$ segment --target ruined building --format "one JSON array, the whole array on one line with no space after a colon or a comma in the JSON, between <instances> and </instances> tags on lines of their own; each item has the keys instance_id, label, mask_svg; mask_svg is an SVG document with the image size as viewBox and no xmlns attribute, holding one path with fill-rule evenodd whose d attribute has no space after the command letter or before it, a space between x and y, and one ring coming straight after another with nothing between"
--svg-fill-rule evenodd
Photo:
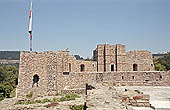
<instances>
[{"instance_id":1,"label":"ruined building","mask_svg":"<svg viewBox=\"0 0 170 110\"><path fill-rule=\"evenodd\" d=\"M98 45L96 49L95 51L94 49L94 58L96 62L97 60L97 71L102 72L119 71L153 71L154 69L153 61L151 52L145 51L134 51L126 52L125 45L120 45L122 44L113 45L106 44L102 45Z\"/></svg>"},{"instance_id":2,"label":"ruined building","mask_svg":"<svg viewBox=\"0 0 170 110\"><path fill-rule=\"evenodd\" d=\"M96 46L98 47L93 51L93 61L78 60L73 56L69 54L69 51L44 52L21 52L20 54L19 77L19 81L17 89L17 97L24 97L32 92L34 96L38 96L55 95L56 93L60 93L75 92L80 93L84 92L85 84L88 83L107 81L113 83L113 85L136 85L140 86L145 85L151 86L155 85L170 85L170 72L164 72L154 71L153 61L151 52L147 51L134 51L126 52L125 45L118 44L114 45L104 44Z\"/></svg>"}]
</instances>

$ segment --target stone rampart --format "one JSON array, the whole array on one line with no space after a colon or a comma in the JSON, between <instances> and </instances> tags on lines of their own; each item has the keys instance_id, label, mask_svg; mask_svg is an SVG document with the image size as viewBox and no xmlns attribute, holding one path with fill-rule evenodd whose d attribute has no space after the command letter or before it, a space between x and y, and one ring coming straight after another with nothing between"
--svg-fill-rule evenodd
<instances>
[{"instance_id":1,"label":"stone rampart","mask_svg":"<svg viewBox=\"0 0 170 110\"><path fill-rule=\"evenodd\" d=\"M25 96L31 92L36 96L53 95L54 95L57 93L62 93L63 91L66 93L67 93L67 89L68 87L68 91L73 90L78 90L81 88L85 88L85 84L89 83L87 84L102 82L108 82L112 83L113 86L120 86L118 85L125 86L169 86L170 84L170 72L162 72L152 71L154 72L149 71L143 72L123 72L97 73L84 72L70 73L66 75L65 75L61 73L56 77L54 85L52 86L53 88L53 94L51 91L51 85L48 85L49 81L51 83L48 79L45 80L44 76L40 76L39 86L38 87L36 86L32 87L32 81L30 80L30 82L25 79L27 78L32 80L32 76L26 75L22 77L25 77L24 84L24 86L23 84L21 89L20 87L22 86L18 86L18 96L24 97Z\"/></svg>"}]
</instances>

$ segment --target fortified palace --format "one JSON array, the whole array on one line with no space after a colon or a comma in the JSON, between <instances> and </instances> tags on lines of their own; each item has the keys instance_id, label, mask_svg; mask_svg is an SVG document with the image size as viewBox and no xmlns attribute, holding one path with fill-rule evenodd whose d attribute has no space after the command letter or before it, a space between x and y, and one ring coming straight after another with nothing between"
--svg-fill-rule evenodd
<instances>
[{"instance_id":1,"label":"fortified palace","mask_svg":"<svg viewBox=\"0 0 170 110\"><path fill-rule=\"evenodd\" d=\"M134 51L126 52L126 48L125 45L118 44L114 45L104 44L99 44L93 52L93 61L78 60L73 56L69 54L69 51L44 52L21 52L20 55L19 76L19 80L17 88L17 97L26 97L26 95L32 92L34 96L45 96L54 95L58 93L68 93L70 92L83 93L85 88L86 84L102 82L109 82L113 84L113 86L127 86L125 85L134 86L166 86L170 85L170 72L162 71L155 71L151 52L147 51Z\"/></svg>"}]
</instances>

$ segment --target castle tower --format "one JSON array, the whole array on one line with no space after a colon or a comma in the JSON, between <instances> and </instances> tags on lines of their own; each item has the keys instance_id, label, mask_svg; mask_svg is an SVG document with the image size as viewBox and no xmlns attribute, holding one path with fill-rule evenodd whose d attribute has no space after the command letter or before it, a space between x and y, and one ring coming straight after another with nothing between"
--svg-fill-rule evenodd
<instances>
[{"instance_id":1,"label":"castle tower","mask_svg":"<svg viewBox=\"0 0 170 110\"><path fill-rule=\"evenodd\" d=\"M97 61L97 71L100 72L105 72L122 71L153 71L154 69L153 61L151 52L145 50L135 51L126 52L126 48L125 45L118 44L114 45L105 44L101 44L96 46L98 47L94 50L93 55L94 60Z\"/></svg>"},{"instance_id":2,"label":"castle tower","mask_svg":"<svg viewBox=\"0 0 170 110\"><path fill-rule=\"evenodd\" d=\"M116 45L103 44L97 45L96 51L95 49L93 53L95 54L93 56L94 60L98 61L97 62L97 66L98 64L97 68L98 72L105 72L116 71Z\"/></svg>"}]
</instances>

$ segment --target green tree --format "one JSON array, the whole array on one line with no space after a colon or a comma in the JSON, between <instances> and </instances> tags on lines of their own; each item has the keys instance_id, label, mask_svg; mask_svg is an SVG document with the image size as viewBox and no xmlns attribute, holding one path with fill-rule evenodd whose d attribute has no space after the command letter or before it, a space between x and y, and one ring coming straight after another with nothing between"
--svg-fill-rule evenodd
<instances>
[{"instance_id":1,"label":"green tree","mask_svg":"<svg viewBox=\"0 0 170 110\"><path fill-rule=\"evenodd\" d=\"M18 68L14 67L16 66L8 65L0 65L0 100L1 100L6 97L9 98L12 91L16 88L18 77Z\"/></svg>"},{"instance_id":2,"label":"green tree","mask_svg":"<svg viewBox=\"0 0 170 110\"><path fill-rule=\"evenodd\" d=\"M165 55L164 57L156 59L155 61L154 59L155 70L159 71L163 71L170 70L170 54Z\"/></svg>"},{"instance_id":3,"label":"green tree","mask_svg":"<svg viewBox=\"0 0 170 110\"><path fill-rule=\"evenodd\" d=\"M163 65L162 65L159 63L155 61L154 63L155 67L155 70L160 71L166 71L166 67Z\"/></svg>"}]
</instances>

